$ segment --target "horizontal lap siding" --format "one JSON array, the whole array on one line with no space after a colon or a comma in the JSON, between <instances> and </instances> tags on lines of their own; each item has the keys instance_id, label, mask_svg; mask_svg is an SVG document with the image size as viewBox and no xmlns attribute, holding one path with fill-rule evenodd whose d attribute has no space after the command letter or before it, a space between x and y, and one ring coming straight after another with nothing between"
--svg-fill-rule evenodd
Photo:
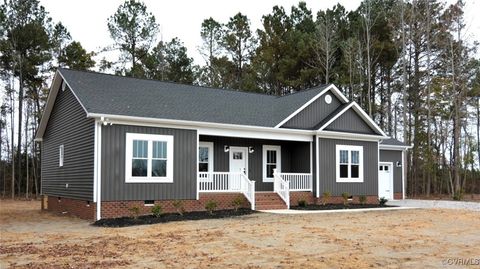
<instances>
[{"instance_id":1,"label":"horizontal lap siding","mask_svg":"<svg viewBox=\"0 0 480 269\"><path fill-rule=\"evenodd\" d=\"M42 170L42 194L53 196L58 196L76 199L93 200L94 150L94 120L86 118L86 114L70 89L66 88L65 91L59 90L45 132L42 143L42 162L41 166ZM59 167L59 146L64 144L64 163L63 167Z\"/></svg>"},{"instance_id":2,"label":"horizontal lap siding","mask_svg":"<svg viewBox=\"0 0 480 269\"><path fill-rule=\"evenodd\" d=\"M325 130L330 131L334 131L354 133L371 134L377 134L351 107L343 114L326 127Z\"/></svg>"},{"instance_id":3,"label":"horizontal lap siding","mask_svg":"<svg viewBox=\"0 0 480 269\"><path fill-rule=\"evenodd\" d=\"M307 129L311 129L333 112L342 104L340 100L330 91L328 91L313 102L303 110L285 123L282 127L287 128ZM325 101L325 97L328 93L332 98L332 102L328 105Z\"/></svg>"},{"instance_id":4,"label":"horizontal lap siding","mask_svg":"<svg viewBox=\"0 0 480 269\"><path fill-rule=\"evenodd\" d=\"M281 146L281 155L282 172L300 172L309 173L310 156L310 144L307 142L293 142L273 140L252 139L228 137L204 136L200 136L200 141L210 142L214 142L214 171L221 172L229 172L229 152L224 152L224 146L226 145L234 147L254 147L254 152L248 154L248 176L250 180L254 180L256 191L273 191L273 183L267 182L263 182L263 174L262 165L263 159L262 155L262 145L277 145Z\"/></svg>"},{"instance_id":5,"label":"horizontal lap siding","mask_svg":"<svg viewBox=\"0 0 480 269\"><path fill-rule=\"evenodd\" d=\"M112 125L110 126L102 126L102 167L101 171L102 175L101 182L102 180L102 201L129 200L155 200L178 199L196 199L197 141L197 137L196 130L174 129L124 125ZM126 133L157 134L174 136L174 162L173 183L125 183L125 159Z\"/></svg>"},{"instance_id":6,"label":"horizontal lap siding","mask_svg":"<svg viewBox=\"0 0 480 269\"><path fill-rule=\"evenodd\" d=\"M378 143L376 142L346 140L319 138L319 176L320 194L328 190L334 196L338 196L347 191L350 195L378 195ZM364 183L336 183L336 145L348 145L363 146Z\"/></svg>"},{"instance_id":7,"label":"horizontal lap siding","mask_svg":"<svg viewBox=\"0 0 480 269\"><path fill-rule=\"evenodd\" d=\"M402 158L402 151L388 150L380 150L380 162L392 162L393 164L394 189L394 193L401 193L403 192L402 187L402 167L397 167L396 164L398 160L401 163L403 163Z\"/></svg>"}]
</instances>

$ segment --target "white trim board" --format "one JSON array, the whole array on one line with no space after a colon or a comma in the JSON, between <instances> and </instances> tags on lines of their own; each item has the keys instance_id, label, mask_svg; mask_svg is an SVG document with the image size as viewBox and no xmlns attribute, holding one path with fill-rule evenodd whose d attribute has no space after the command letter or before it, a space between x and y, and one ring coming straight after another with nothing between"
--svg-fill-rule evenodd
<instances>
[{"instance_id":1,"label":"white trim board","mask_svg":"<svg viewBox=\"0 0 480 269\"><path fill-rule=\"evenodd\" d=\"M318 94L311 99L306 103L299 108L275 126L275 128L279 128L280 127L287 122L292 118L302 111L311 104L319 98L324 94L330 90L335 94L337 98L338 98L345 103L349 103L347 102L349 101L334 84L331 84L323 90Z\"/></svg>"}]
</instances>

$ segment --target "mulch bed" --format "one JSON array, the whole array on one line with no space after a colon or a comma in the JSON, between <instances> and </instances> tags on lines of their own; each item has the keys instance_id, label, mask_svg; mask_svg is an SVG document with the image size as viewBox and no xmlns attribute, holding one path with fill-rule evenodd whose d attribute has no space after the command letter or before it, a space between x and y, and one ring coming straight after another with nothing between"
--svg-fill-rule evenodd
<instances>
[{"instance_id":1,"label":"mulch bed","mask_svg":"<svg viewBox=\"0 0 480 269\"><path fill-rule=\"evenodd\" d=\"M295 210L328 210L349 209L357 209L376 208L395 207L397 206L386 205L380 206L382 205L376 204L349 204L345 206L346 205L340 204L331 204L321 205L310 204L312 205L300 206L291 206L290 209Z\"/></svg>"},{"instance_id":2,"label":"mulch bed","mask_svg":"<svg viewBox=\"0 0 480 269\"><path fill-rule=\"evenodd\" d=\"M175 213L169 213L163 214L159 217L155 217L154 215L149 215L139 216L138 218L128 217L114 218L106 219L102 219L95 222L91 225L102 227L124 227L138 225L154 224L159 223L163 223L175 221L195 220L212 219L218 219L234 217L252 214L256 212L250 209L249 209L238 209L237 211L233 210L221 210L215 211L211 214L205 211L193 212L186 212L182 215Z\"/></svg>"}]
</instances>

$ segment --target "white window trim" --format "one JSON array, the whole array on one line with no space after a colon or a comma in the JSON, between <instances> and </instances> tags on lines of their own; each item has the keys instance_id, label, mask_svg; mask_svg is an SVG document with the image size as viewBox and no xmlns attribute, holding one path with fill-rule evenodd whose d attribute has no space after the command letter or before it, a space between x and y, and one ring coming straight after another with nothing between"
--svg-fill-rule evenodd
<instances>
[{"instance_id":1,"label":"white window trim","mask_svg":"<svg viewBox=\"0 0 480 269\"><path fill-rule=\"evenodd\" d=\"M63 167L64 165L64 146L63 144L59 146L59 167Z\"/></svg>"},{"instance_id":2,"label":"white window trim","mask_svg":"<svg viewBox=\"0 0 480 269\"><path fill-rule=\"evenodd\" d=\"M336 145L336 182L343 183L362 183L364 182L363 171L363 146L340 145ZM349 152L348 155L349 159L348 170L348 177L346 178L340 178L340 151L342 150L346 150ZM351 155L351 151L359 151L359 177L357 178L351 178L351 161L350 163Z\"/></svg>"},{"instance_id":3,"label":"white window trim","mask_svg":"<svg viewBox=\"0 0 480 269\"><path fill-rule=\"evenodd\" d=\"M214 143L212 142L199 142L199 148L202 147L207 147L208 149L208 172L213 172L214 170ZM198 160L198 164L199 164L200 164L200 160ZM199 165L198 165L198 169L199 169Z\"/></svg>"},{"instance_id":4,"label":"white window trim","mask_svg":"<svg viewBox=\"0 0 480 269\"><path fill-rule=\"evenodd\" d=\"M169 135L156 135L148 134L130 133L126 134L125 179L125 183L173 183L173 158L174 140L173 136ZM131 171L133 152L133 140L148 140L148 152L147 173L147 177L135 177L131 176ZM167 173L165 177L151 177L153 146L153 141L162 141L167 142Z\"/></svg>"},{"instance_id":5,"label":"white window trim","mask_svg":"<svg viewBox=\"0 0 480 269\"><path fill-rule=\"evenodd\" d=\"M262 179L263 177L263 182L274 182L274 178L272 176L271 178L267 177L267 168L266 170L267 162L267 150L276 151L277 157L277 172L281 172L281 146L266 145L262 145L262 170L263 174Z\"/></svg>"}]
</instances>

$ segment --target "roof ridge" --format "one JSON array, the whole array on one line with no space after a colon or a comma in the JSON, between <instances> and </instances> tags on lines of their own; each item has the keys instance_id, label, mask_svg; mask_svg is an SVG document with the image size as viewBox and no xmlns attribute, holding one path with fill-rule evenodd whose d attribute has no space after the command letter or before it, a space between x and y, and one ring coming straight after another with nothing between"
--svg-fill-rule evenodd
<instances>
[{"instance_id":1,"label":"roof ridge","mask_svg":"<svg viewBox=\"0 0 480 269\"><path fill-rule=\"evenodd\" d=\"M64 70L68 71L88 73L102 75L110 76L120 78L132 79L139 80L157 82L178 85L186 86L191 87L198 87L206 89L221 90L223 91L236 92L244 94L253 94L265 96L272 97L276 99L279 99L283 97L288 97L299 93L303 93L311 91L320 89L320 88L324 89L333 84L321 84L316 86L284 95L281 96L273 95L266 93L247 91L239 89L235 89L223 88L201 85L187 84L178 82L157 80L158 79L140 78L129 76L119 75L99 72L90 70L79 70L61 67L57 67L58 70Z\"/></svg>"},{"instance_id":2,"label":"roof ridge","mask_svg":"<svg viewBox=\"0 0 480 269\"><path fill-rule=\"evenodd\" d=\"M253 94L271 97L275 98L282 97L284 96L278 96L265 93L256 92L240 90L241 89L233 89L221 88L209 86L189 84L182 83L178 82L168 81L156 80L158 79L141 78L112 74L89 70L78 70L66 68L59 67L58 70L63 70L76 72L89 73L93 74L110 76L120 78L132 79L139 80L156 82L163 83L178 85L180 85L190 87L201 87L199 88L218 90L231 92L235 92L245 94Z\"/></svg>"}]
</instances>

